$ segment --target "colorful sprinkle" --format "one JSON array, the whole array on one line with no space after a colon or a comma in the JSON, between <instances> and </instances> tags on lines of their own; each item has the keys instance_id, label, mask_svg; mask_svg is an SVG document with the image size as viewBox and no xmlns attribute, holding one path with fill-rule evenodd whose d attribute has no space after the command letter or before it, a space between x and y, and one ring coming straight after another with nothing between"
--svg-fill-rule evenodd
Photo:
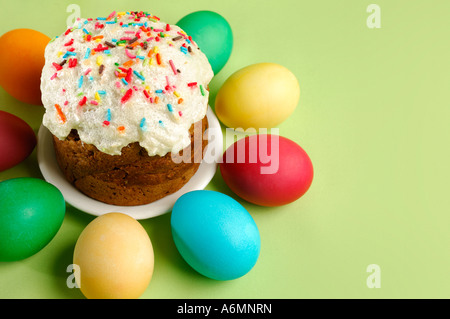
<instances>
[{"instance_id":1,"label":"colorful sprinkle","mask_svg":"<svg viewBox=\"0 0 450 319\"><path fill-rule=\"evenodd\" d=\"M107 19L111 19L115 16L116 12L117 11L113 11L107 18Z\"/></svg>"},{"instance_id":2,"label":"colorful sprinkle","mask_svg":"<svg viewBox=\"0 0 450 319\"><path fill-rule=\"evenodd\" d=\"M58 114L62 122L65 123L66 121L66 117L64 113L62 111L60 105L56 104L55 103L55 107Z\"/></svg>"},{"instance_id":3,"label":"colorful sprinkle","mask_svg":"<svg viewBox=\"0 0 450 319\"><path fill-rule=\"evenodd\" d=\"M108 47L113 48L117 47L116 46L116 45L107 41L105 41L105 43Z\"/></svg>"},{"instance_id":4,"label":"colorful sprinkle","mask_svg":"<svg viewBox=\"0 0 450 319\"><path fill-rule=\"evenodd\" d=\"M81 88L83 83L84 76L82 75L79 79L78 84L78 88Z\"/></svg>"},{"instance_id":5,"label":"colorful sprinkle","mask_svg":"<svg viewBox=\"0 0 450 319\"><path fill-rule=\"evenodd\" d=\"M132 80L132 76L133 72L132 68L130 68L127 70L127 74L125 78L125 79L127 82L131 82Z\"/></svg>"},{"instance_id":6,"label":"colorful sprinkle","mask_svg":"<svg viewBox=\"0 0 450 319\"><path fill-rule=\"evenodd\" d=\"M132 60L130 60L128 61L124 63L123 62L123 66L128 67L134 64L134 61Z\"/></svg>"},{"instance_id":7,"label":"colorful sprinkle","mask_svg":"<svg viewBox=\"0 0 450 319\"><path fill-rule=\"evenodd\" d=\"M109 49L109 47L107 46L104 47L100 44L95 48L94 49L95 52L99 52L104 51Z\"/></svg>"},{"instance_id":8,"label":"colorful sprinkle","mask_svg":"<svg viewBox=\"0 0 450 319\"><path fill-rule=\"evenodd\" d=\"M160 65L161 65L162 61L161 63L161 57L159 53L157 53L156 56L157 64Z\"/></svg>"},{"instance_id":9,"label":"colorful sprinkle","mask_svg":"<svg viewBox=\"0 0 450 319\"><path fill-rule=\"evenodd\" d=\"M88 59L91 54L91 49L89 48L87 48L86 53L84 57L84 59Z\"/></svg>"},{"instance_id":10,"label":"colorful sprinkle","mask_svg":"<svg viewBox=\"0 0 450 319\"><path fill-rule=\"evenodd\" d=\"M143 81L145 81L145 77L144 77L139 73L135 70L133 72L137 77Z\"/></svg>"},{"instance_id":11,"label":"colorful sprinkle","mask_svg":"<svg viewBox=\"0 0 450 319\"><path fill-rule=\"evenodd\" d=\"M143 117L140 123L140 128L142 131L146 131L147 129L146 123L146 119L144 118Z\"/></svg>"},{"instance_id":12,"label":"colorful sprinkle","mask_svg":"<svg viewBox=\"0 0 450 319\"><path fill-rule=\"evenodd\" d=\"M98 66L102 65L103 63L103 58L101 55L97 57L96 62Z\"/></svg>"},{"instance_id":13,"label":"colorful sprinkle","mask_svg":"<svg viewBox=\"0 0 450 319\"><path fill-rule=\"evenodd\" d=\"M169 112L173 112L173 108L171 104L167 104L167 109L168 107Z\"/></svg>"},{"instance_id":14,"label":"colorful sprinkle","mask_svg":"<svg viewBox=\"0 0 450 319\"><path fill-rule=\"evenodd\" d=\"M71 68L76 67L77 63L78 62L76 58L72 59L69 59L68 63L68 67Z\"/></svg>"},{"instance_id":15,"label":"colorful sprinkle","mask_svg":"<svg viewBox=\"0 0 450 319\"><path fill-rule=\"evenodd\" d=\"M137 58L136 57L136 56L132 54L127 50L129 49L125 49L125 52L127 56L131 59Z\"/></svg>"},{"instance_id":16,"label":"colorful sprinkle","mask_svg":"<svg viewBox=\"0 0 450 319\"><path fill-rule=\"evenodd\" d=\"M68 51L64 54L63 59L64 59L70 56L76 56L76 53L71 51Z\"/></svg>"},{"instance_id":17,"label":"colorful sprinkle","mask_svg":"<svg viewBox=\"0 0 450 319\"><path fill-rule=\"evenodd\" d=\"M138 40L138 37L135 37L131 39L128 41L128 44L132 44Z\"/></svg>"},{"instance_id":18,"label":"colorful sprinkle","mask_svg":"<svg viewBox=\"0 0 450 319\"><path fill-rule=\"evenodd\" d=\"M54 62L52 64L56 69L58 71L62 69L62 66L61 65Z\"/></svg>"},{"instance_id":19,"label":"colorful sprinkle","mask_svg":"<svg viewBox=\"0 0 450 319\"><path fill-rule=\"evenodd\" d=\"M85 95L80 101L78 104L80 105L78 106L82 106L85 105L87 101L87 97Z\"/></svg>"},{"instance_id":20,"label":"colorful sprinkle","mask_svg":"<svg viewBox=\"0 0 450 319\"><path fill-rule=\"evenodd\" d=\"M205 96L205 93L202 85L198 86L200 87L200 89L202 96Z\"/></svg>"},{"instance_id":21,"label":"colorful sprinkle","mask_svg":"<svg viewBox=\"0 0 450 319\"><path fill-rule=\"evenodd\" d=\"M175 75L177 75L177 70L172 60L169 60L169 63L171 67L174 74Z\"/></svg>"},{"instance_id":22,"label":"colorful sprinkle","mask_svg":"<svg viewBox=\"0 0 450 319\"><path fill-rule=\"evenodd\" d=\"M133 91L132 89L128 89L124 96L121 99L121 103L125 103L131 98Z\"/></svg>"},{"instance_id":23,"label":"colorful sprinkle","mask_svg":"<svg viewBox=\"0 0 450 319\"><path fill-rule=\"evenodd\" d=\"M66 47L68 47L68 46L73 44L73 39L69 39L71 40L63 45Z\"/></svg>"}]
</instances>

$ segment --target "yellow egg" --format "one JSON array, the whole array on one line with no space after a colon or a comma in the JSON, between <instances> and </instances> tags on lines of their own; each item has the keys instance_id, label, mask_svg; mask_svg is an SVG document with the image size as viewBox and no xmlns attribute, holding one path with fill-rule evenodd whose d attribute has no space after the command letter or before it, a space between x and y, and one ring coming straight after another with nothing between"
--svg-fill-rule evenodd
<instances>
[{"instance_id":1,"label":"yellow egg","mask_svg":"<svg viewBox=\"0 0 450 319\"><path fill-rule=\"evenodd\" d=\"M90 299L134 299L140 297L148 286L152 277L154 265L154 257L153 248L148 234L139 222L130 216L120 213L109 213L98 217L88 224L78 238L74 252L73 261L79 271L76 276L77 284L83 294Z\"/></svg>"},{"instance_id":2,"label":"yellow egg","mask_svg":"<svg viewBox=\"0 0 450 319\"><path fill-rule=\"evenodd\" d=\"M234 73L228 78L220 89L216 97L215 104L215 111L222 123L231 128L241 128L245 129L252 128L258 129L263 128L271 128L277 126L289 117L293 112L297 106L300 95L300 91L299 84L294 74L286 68L278 64L272 63L258 63L243 68Z\"/></svg>"}]
</instances>

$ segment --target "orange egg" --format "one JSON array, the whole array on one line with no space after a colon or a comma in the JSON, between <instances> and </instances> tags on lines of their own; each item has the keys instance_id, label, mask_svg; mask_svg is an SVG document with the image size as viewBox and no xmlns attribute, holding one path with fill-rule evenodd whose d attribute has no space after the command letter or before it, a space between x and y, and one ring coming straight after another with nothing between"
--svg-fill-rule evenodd
<instances>
[{"instance_id":1,"label":"orange egg","mask_svg":"<svg viewBox=\"0 0 450 319\"><path fill-rule=\"evenodd\" d=\"M0 85L11 95L17 99L25 103L37 105L42 105L40 87L40 80L41 72L45 62L44 54L46 45L50 42L50 38L40 32L29 29L16 29L3 34L0 38Z\"/></svg>"}]
</instances>

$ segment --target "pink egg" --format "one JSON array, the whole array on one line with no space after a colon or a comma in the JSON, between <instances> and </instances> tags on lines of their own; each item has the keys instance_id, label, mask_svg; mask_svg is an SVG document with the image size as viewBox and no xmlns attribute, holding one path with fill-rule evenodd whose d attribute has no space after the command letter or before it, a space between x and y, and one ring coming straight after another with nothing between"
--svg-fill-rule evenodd
<instances>
[{"instance_id":1,"label":"pink egg","mask_svg":"<svg viewBox=\"0 0 450 319\"><path fill-rule=\"evenodd\" d=\"M263 206L281 206L297 200L307 192L313 180L313 167L309 156L298 144L282 136L266 134L260 134L246 137L237 141L226 150L223 156L223 160L220 164L220 169L223 179L233 192L242 198L252 203Z\"/></svg>"},{"instance_id":2,"label":"pink egg","mask_svg":"<svg viewBox=\"0 0 450 319\"><path fill-rule=\"evenodd\" d=\"M14 115L4 111L0 111L0 172L8 169L18 164L28 157L34 149L37 143L36 136L33 130L25 121Z\"/></svg>"}]
</instances>

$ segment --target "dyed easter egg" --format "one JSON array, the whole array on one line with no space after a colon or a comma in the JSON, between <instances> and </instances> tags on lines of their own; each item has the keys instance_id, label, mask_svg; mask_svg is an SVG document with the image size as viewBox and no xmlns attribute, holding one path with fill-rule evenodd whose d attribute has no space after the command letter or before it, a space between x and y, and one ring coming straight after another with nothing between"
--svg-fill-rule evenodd
<instances>
[{"instance_id":1,"label":"dyed easter egg","mask_svg":"<svg viewBox=\"0 0 450 319\"><path fill-rule=\"evenodd\" d=\"M228 22L218 13L210 11L197 11L187 15L177 22L177 25L185 31L197 44L203 53L206 55L215 75L225 66L231 54L233 45L233 37L232 30Z\"/></svg>"},{"instance_id":2,"label":"dyed easter egg","mask_svg":"<svg viewBox=\"0 0 450 319\"><path fill-rule=\"evenodd\" d=\"M108 213L95 218L87 225L80 235L76 243L73 259L75 266L75 278L78 286L87 299L134 299L140 297L149 285L153 274L154 262L154 255L152 243L146 231L137 220L123 213Z\"/></svg>"},{"instance_id":3,"label":"dyed easter egg","mask_svg":"<svg viewBox=\"0 0 450 319\"><path fill-rule=\"evenodd\" d=\"M13 97L22 102L37 105L42 105L41 99L40 84L41 71L45 63L44 53L46 45L50 42L50 38L38 31L30 29L15 29L3 34L0 38L0 85Z\"/></svg>"},{"instance_id":4,"label":"dyed easter egg","mask_svg":"<svg viewBox=\"0 0 450 319\"><path fill-rule=\"evenodd\" d=\"M199 273L207 277L218 280L229 280L238 278L249 272L256 263L260 250L260 237L258 229L253 219L243 206L231 197L216 191L200 190L190 192L181 196L174 205L171 217L171 225L172 235L176 246L181 255L188 264Z\"/></svg>"},{"instance_id":5,"label":"dyed easter egg","mask_svg":"<svg viewBox=\"0 0 450 319\"><path fill-rule=\"evenodd\" d=\"M61 226L65 215L65 201L60 191L54 186L40 179L24 177L20 178L11 179L0 182L0 261L15 261L24 259L35 254L45 247L53 238L57 233Z\"/></svg>"},{"instance_id":6,"label":"dyed easter egg","mask_svg":"<svg viewBox=\"0 0 450 319\"><path fill-rule=\"evenodd\" d=\"M10 168L18 164L28 157L34 149L37 142L35 134L32 128L22 119L14 115L4 111L0 111L0 172Z\"/></svg>"},{"instance_id":7,"label":"dyed easter egg","mask_svg":"<svg viewBox=\"0 0 450 319\"><path fill-rule=\"evenodd\" d=\"M299 84L294 74L286 68L278 64L272 63L258 63L243 68L232 74L224 83L217 94L215 102L215 112L222 123L231 128L241 128L245 129L252 128L258 129L263 128L271 128L277 126L289 117L294 111L297 106L300 95L300 91Z\"/></svg>"},{"instance_id":8,"label":"dyed easter egg","mask_svg":"<svg viewBox=\"0 0 450 319\"><path fill-rule=\"evenodd\" d=\"M311 185L313 178L313 167L309 156L298 144L284 137L270 134L260 134L248 136L239 140L227 148L223 156L223 161L219 165L221 174L225 182L233 192L242 198L252 203L263 206L280 206L293 202L305 194Z\"/></svg>"}]
</instances>

